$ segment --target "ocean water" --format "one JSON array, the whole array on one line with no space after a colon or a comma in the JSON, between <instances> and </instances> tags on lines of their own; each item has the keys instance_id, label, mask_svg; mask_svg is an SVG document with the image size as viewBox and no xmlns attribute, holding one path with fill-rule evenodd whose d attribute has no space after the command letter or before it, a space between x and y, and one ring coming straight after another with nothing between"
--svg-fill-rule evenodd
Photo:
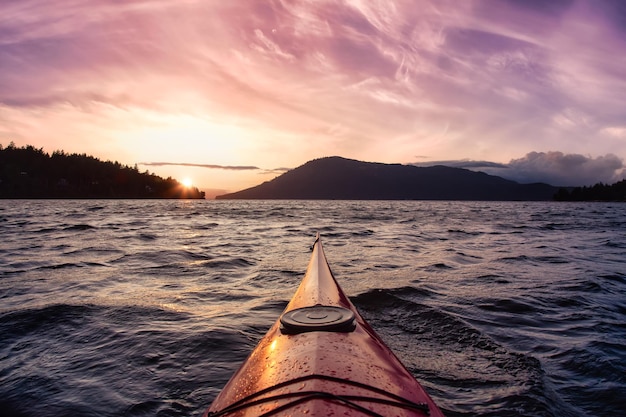
<instances>
[{"instance_id":1,"label":"ocean water","mask_svg":"<svg viewBox=\"0 0 626 417\"><path fill-rule=\"evenodd\" d=\"M626 205L609 203L358 201L0 201L0 416L200 416L286 305L306 270L315 233L320 231L331 269L359 310L449 416L626 416Z\"/></svg>"}]
</instances>

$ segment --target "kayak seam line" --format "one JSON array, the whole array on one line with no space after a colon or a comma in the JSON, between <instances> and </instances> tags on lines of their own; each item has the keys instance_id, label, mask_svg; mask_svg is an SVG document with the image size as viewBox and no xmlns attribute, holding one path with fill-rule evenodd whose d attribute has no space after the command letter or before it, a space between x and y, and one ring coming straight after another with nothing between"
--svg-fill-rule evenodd
<instances>
[{"instance_id":1,"label":"kayak seam line","mask_svg":"<svg viewBox=\"0 0 626 417\"><path fill-rule=\"evenodd\" d=\"M357 410L374 417L384 417L384 416L349 400L344 397L324 392L312 392L310 394L291 402L278 407L258 417L267 417L273 414L275 414L301 403L314 399L327 399L339 402L347 406Z\"/></svg>"},{"instance_id":2,"label":"kayak seam line","mask_svg":"<svg viewBox=\"0 0 626 417\"><path fill-rule=\"evenodd\" d=\"M233 412L267 402L276 400L305 394L314 396L333 398L348 403L353 399L380 403L408 409L412 409L430 415L430 409L428 404L424 402L416 403L400 396L372 386L362 383L345 379L324 375L319 375L313 374L280 383L264 389L252 394L237 401L219 411L208 413L208 416L217 417ZM349 395L343 396L333 394L321 391L309 391L297 393L287 393L254 400L253 399L281 388L294 384L305 381L310 379L321 379L338 383L350 385L383 395L390 397L394 401L381 398ZM307 400L307 398L295 401L293 405ZM281 408L289 404L278 407Z\"/></svg>"},{"instance_id":3,"label":"kayak seam line","mask_svg":"<svg viewBox=\"0 0 626 417\"><path fill-rule=\"evenodd\" d=\"M428 407L425 403L418 403L410 404L382 398L364 396L348 395L338 395L322 391L304 391L296 393L287 393L263 398L235 406L230 406L218 412L211 412L206 415L213 417L217 417L236 412L268 402L286 399L293 397L301 397L291 402L284 404L261 415L258 417L267 417L304 402L316 399L326 399L338 402L367 414L377 417L383 416L376 412L358 404L354 401L360 401L372 403L376 403L384 405L418 411L426 415L430 415L430 411Z\"/></svg>"}]
</instances>

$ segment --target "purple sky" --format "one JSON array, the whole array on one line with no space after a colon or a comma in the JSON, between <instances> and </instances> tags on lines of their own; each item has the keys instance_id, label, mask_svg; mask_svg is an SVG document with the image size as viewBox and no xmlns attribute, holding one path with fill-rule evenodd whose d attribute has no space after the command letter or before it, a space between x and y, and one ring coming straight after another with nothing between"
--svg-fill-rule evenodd
<instances>
[{"instance_id":1,"label":"purple sky","mask_svg":"<svg viewBox=\"0 0 626 417\"><path fill-rule=\"evenodd\" d=\"M273 178L284 167L292 168L314 158L336 155L367 161L422 164L440 161L476 167L521 181L546 181L558 185L579 185L623 179L626 148L626 0L480 0L347 1L67 0L3 0L0 4L0 144L33 145L49 151L83 152L181 179L189 176L199 188L240 189Z\"/></svg>"}]
</instances>

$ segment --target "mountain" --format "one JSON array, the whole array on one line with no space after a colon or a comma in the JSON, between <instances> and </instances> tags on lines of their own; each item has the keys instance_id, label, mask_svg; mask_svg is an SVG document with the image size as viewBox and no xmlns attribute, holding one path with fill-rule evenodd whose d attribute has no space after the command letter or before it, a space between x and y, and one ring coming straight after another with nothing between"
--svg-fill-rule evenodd
<instances>
[{"instance_id":1,"label":"mountain","mask_svg":"<svg viewBox=\"0 0 626 417\"><path fill-rule=\"evenodd\" d=\"M407 165L364 162L337 157L327 157L310 161L272 180L244 190L215 197L219 199L335 199L358 200L552 200L558 189L546 184L522 184L480 172L443 166L421 167Z\"/></svg>"}]
</instances>

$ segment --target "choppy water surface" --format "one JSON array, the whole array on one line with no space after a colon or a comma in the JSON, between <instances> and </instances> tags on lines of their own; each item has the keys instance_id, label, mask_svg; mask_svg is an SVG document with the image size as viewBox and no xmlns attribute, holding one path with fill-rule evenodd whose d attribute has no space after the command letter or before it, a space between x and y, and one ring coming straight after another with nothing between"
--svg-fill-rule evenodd
<instances>
[{"instance_id":1,"label":"choppy water surface","mask_svg":"<svg viewBox=\"0 0 626 417\"><path fill-rule=\"evenodd\" d=\"M361 312L449 416L624 416L626 403L626 204L576 204L554 203L270 201L20 201L0 200L0 414L7 416L199 416L287 304L304 273L316 231L320 231L333 272Z\"/></svg>"}]
</instances>

